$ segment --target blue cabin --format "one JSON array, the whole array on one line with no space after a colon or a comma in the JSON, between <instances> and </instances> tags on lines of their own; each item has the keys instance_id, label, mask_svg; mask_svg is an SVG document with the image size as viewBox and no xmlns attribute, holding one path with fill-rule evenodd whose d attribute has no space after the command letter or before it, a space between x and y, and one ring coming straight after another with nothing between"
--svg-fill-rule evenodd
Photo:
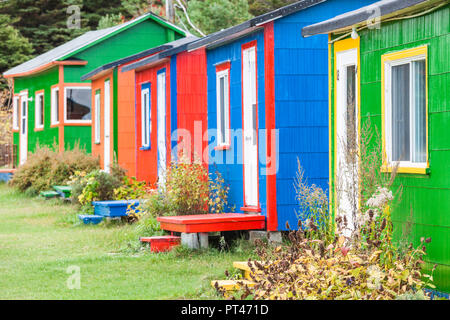
<instances>
[{"instance_id":1,"label":"blue cabin","mask_svg":"<svg viewBox=\"0 0 450 320\"><path fill-rule=\"evenodd\" d=\"M304 0L284 7L225 30L207 36L189 45L189 51L205 46L207 58L207 97L209 170L212 174L218 170L230 187L229 204L235 207L237 212L257 212L266 216L268 231L287 231L287 221L291 229L296 229L298 222L296 211L297 207L294 180L298 168L297 157L310 184L315 184L327 191L329 175L328 99L328 36L320 36L306 39L301 37L299 31L305 26L375 2L368 0Z\"/></svg>"}]
</instances>

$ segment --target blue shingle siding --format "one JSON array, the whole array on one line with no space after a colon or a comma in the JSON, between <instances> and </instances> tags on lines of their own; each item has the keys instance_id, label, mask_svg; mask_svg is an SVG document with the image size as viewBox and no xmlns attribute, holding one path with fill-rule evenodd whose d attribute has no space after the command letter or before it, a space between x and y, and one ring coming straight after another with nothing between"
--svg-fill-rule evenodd
<instances>
[{"instance_id":1,"label":"blue shingle siding","mask_svg":"<svg viewBox=\"0 0 450 320\"><path fill-rule=\"evenodd\" d=\"M292 229L297 227L296 205L294 181L297 170L297 158L301 161L308 183L317 185L328 191L329 165L328 116L328 39L326 35L307 38L302 38L301 30L304 26L333 17L341 13L373 3L374 0L331 0L274 21L275 117L275 125L279 132L278 152L277 199L278 230L286 230L286 221ZM231 129L242 129L241 45L257 39L258 101L258 129L265 129L265 95L264 32L260 31L253 34L207 51L208 91L208 128L216 128L216 79L215 64L226 61L231 61L230 79ZM230 188L229 203L239 209L243 204L243 164L210 164L210 172L220 171ZM261 175L260 169L259 182L259 196L262 214L266 215L266 176ZM266 157L266 140L259 138L259 157ZM210 154L215 155L214 147L215 143L210 136L209 147ZM233 147L227 151L218 151L222 156L237 151Z\"/></svg>"},{"instance_id":2,"label":"blue shingle siding","mask_svg":"<svg viewBox=\"0 0 450 320\"><path fill-rule=\"evenodd\" d=\"M216 69L215 65L221 62L230 60L230 125L232 130L242 129L242 75L241 46L246 43L257 40L257 66L258 122L258 129L265 129L265 95L264 64L264 36L262 31L259 32L252 34L228 44L208 51L207 55L208 95L208 128L217 128L216 99ZM211 163L208 170L213 174L217 169L225 179L225 183L230 186L229 201L230 205L235 207L237 212L243 205L243 169L242 162L237 163L237 147L242 156L242 144L241 140L236 139L230 150L224 151L216 151L212 150L216 144L211 135L209 138L209 151L214 157L216 154L223 157L223 163L225 163L226 157L233 153L236 164L217 164ZM266 176L259 175L259 199L263 215L266 211ZM265 139L259 139L259 154L265 157Z\"/></svg>"},{"instance_id":3,"label":"blue shingle siding","mask_svg":"<svg viewBox=\"0 0 450 320\"><path fill-rule=\"evenodd\" d=\"M286 230L286 220L292 228L296 228L298 223L295 211L297 209L295 197L294 180L297 169L297 158L299 159L309 184L315 184L328 191L329 163L328 115L328 39L326 35L308 38L301 38L301 30L304 26L333 17L341 13L375 2L367 0L356 1L352 0L331 0L275 21L274 25L275 49L275 111L276 127L279 131L279 170L277 176L277 203L278 225L280 230Z\"/></svg>"}]
</instances>

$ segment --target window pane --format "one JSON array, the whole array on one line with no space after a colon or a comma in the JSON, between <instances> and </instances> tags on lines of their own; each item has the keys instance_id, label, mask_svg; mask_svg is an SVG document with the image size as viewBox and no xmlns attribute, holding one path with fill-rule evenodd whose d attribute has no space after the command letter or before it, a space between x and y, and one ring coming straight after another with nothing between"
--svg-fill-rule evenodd
<instances>
[{"instance_id":1,"label":"window pane","mask_svg":"<svg viewBox=\"0 0 450 320\"><path fill-rule=\"evenodd\" d=\"M59 120L59 90L55 90L54 93L54 122L58 122Z\"/></svg>"},{"instance_id":2,"label":"window pane","mask_svg":"<svg viewBox=\"0 0 450 320\"><path fill-rule=\"evenodd\" d=\"M409 64L405 64L392 67L392 148L392 161L410 161L410 81L410 68Z\"/></svg>"},{"instance_id":3,"label":"window pane","mask_svg":"<svg viewBox=\"0 0 450 320\"><path fill-rule=\"evenodd\" d=\"M356 124L357 126L356 119L356 66L348 66L346 72L347 100L346 112L347 120L346 118L347 124L346 122L347 128L347 149L349 152L356 149Z\"/></svg>"},{"instance_id":4,"label":"window pane","mask_svg":"<svg viewBox=\"0 0 450 320\"><path fill-rule=\"evenodd\" d=\"M19 127L19 100L18 98L14 98L13 103L13 119L14 127L17 128Z\"/></svg>"},{"instance_id":5,"label":"window pane","mask_svg":"<svg viewBox=\"0 0 450 320\"><path fill-rule=\"evenodd\" d=\"M40 95L38 99L39 99L38 106L39 104L39 113L38 124L39 126L43 126L44 120L43 116L44 114L44 96L42 95Z\"/></svg>"},{"instance_id":6,"label":"window pane","mask_svg":"<svg viewBox=\"0 0 450 320\"><path fill-rule=\"evenodd\" d=\"M224 143L225 141L225 77L220 77L219 90L220 101L219 105L220 119L220 135L221 139L220 143Z\"/></svg>"},{"instance_id":7,"label":"window pane","mask_svg":"<svg viewBox=\"0 0 450 320\"><path fill-rule=\"evenodd\" d=\"M413 157L412 161L420 163L426 162L426 82L426 76L425 59L420 61L415 61L412 63L413 77L413 97L414 109L413 107L414 115L414 141L412 157Z\"/></svg>"},{"instance_id":8,"label":"window pane","mask_svg":"<svg viewBox=\"0 0 450 320\"><path fill-rule=\"evenodd\" d=\"M147 102L147 96L144 92L143 99L143 127L144 133L143 135L144 139L143 143L144 145L148 145L148 125Z\"/></svg>"},{"instance_id":9,"label":"window pane","mask_svg":"<svg viewBox=\"0 0 450 320\"><path fill-rule=\"evenodd\" d=\"M95 99L95 141L97 143L101 142L100 141L100 123L101 119L100 110L100 94L96 94Z\"/></svg>"},{"instance_id":10,"label":"window pane","mask_svg":"<svg viewBox=\"0 0 450 320\"><path fill-rule=\"evenodd\" d=\"M67 89L66 93L67 93L66 101L67 105L66 116L67 114L67 120L91 120L91 89Z\"/></svg>"}]
</instances>

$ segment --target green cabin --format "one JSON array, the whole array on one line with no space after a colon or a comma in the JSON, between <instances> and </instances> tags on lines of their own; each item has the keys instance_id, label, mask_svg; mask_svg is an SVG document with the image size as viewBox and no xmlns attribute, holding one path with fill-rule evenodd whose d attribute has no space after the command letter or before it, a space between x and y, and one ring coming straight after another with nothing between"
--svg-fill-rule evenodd
<instances>
[{"instance_id":1,"label":"green cabin","mask_svg":"<svg viewBox=\"0 0 450 320\"><path fill-rule=\"evenodd\" d=\"M81 76L107 63L186 36L186 32L151 12L139 17L122 24L109 28L88 32L66 43L9 70L4 73L5 77L13 79L14 90L13 107L13 135L14 143L17 147L16 165L26 162L28 152L33 152L37 145L57 146L60 151L71 148L77 143L89 153L91 152L91 81L81 81Z\"/></svg>"},{"instance_id":2,"label":"green cabin","mask_svg":"<svg viewBox=\"0 0 450 320\"><path fill-rule=\"evenodd\" d=\"M330 193L334 213L348 209L348 195L335 196L338 186L337 177L346 175L340 164L346 161L344 148L356 143L361 154L361 140L351 141L353 132L358 133L354 137L361 137L361 132L367 127L378 130L375 139L382 153L380 173L396 170L397 174L393 189L402 186L402 192L391 212L394 223L394 234L397 239L408 237L416 245L420 244L420 238L431 238L431 242L427 244L425 270L429 271L435 265L434 283L439 291L450 292L450 93L450 8L449 0L383 0L368 6L304 28L301 33L306 37L321 34L329 34L330 102L329 114L330 140Z\"/></svg>"}]
</instances>

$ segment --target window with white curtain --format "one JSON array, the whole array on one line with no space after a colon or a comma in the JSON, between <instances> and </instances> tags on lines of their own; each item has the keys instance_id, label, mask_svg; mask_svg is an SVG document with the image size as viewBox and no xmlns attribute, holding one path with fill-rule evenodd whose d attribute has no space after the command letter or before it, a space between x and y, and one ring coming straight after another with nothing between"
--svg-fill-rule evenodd
<instances>
[{"instance_id":1,"label":"window with white curtain","mask_svg":"<svg viewBox=\"0 0 450 320\"><path fill-rule=\"evenodd\" d=\"M44 93L37 93L35 97L35 128L38 129L42 129L44 126Z\"/></svg>"},{"instance_id":2,"label":"window with white curtain","mask_svg":"<svg viewBox=\"0 0 450 320\"><path fill-rule=\"evenodd\" d=\"M426 90L426 58L422 55L410 57L386 62L385 66L386 82L385 92L386 118L386 149L389 162L399 163L400 167L425 167L427 164L427 157Z\"/></svg>"},{"instance_id":3,"label":"window with white curtain","mask_svg":"<svg viewBox=\"0 0 450 320\"><path fill-rule=\"evenodd\" d=\"M52 88L51 93L51 123L52 125L60 123L59 122L59 88L55 87L56 88Z\"/></svg>"},{"instance_id":4,"label":"window with white curtain","mask_svg":"<svg viewBox=\"0 0 450 320\"><path fill-rule=\"evenodd\" d=\"M229 133L230 122L229 107L229 69L217 72L216 78L217 80L216 84L217 96L217 126L218 146L227 146L230 144Z\"/></svg>"},{"instance_id":5,"label":"window with white curtain","mask_svg":"<svg viewBox=\"0 0 450 320\"><path fill-rule=\"evenodd\" d=\"M150 87L144 87L141 92L141 128L142 148L149 148L150 146L151 123L150 102Z\"/></svg>"},{"instance_id":6,"label":"window with white curtain","mask_svg":"<svg viewBox=\"0 0 450 320\"><path fill-rule=\"evenodd\" d=\"M101 117L100 111L101 95L100 90L98 90L95 95L95 103L94 108L95 116L94 135L94 139L96 144L99 144L100 142L100 131Z\"/></svg>"},{"instance_id":7,"label":"window with white curtain","mask_svg":"<svg viewBox=\"0 0 450 320\"><path fill-rule=\"evenodd\" d=\"M15 130L19 130L19 96L14 96L13 101L13 129Z\"/></svg>"}]
</instances>

